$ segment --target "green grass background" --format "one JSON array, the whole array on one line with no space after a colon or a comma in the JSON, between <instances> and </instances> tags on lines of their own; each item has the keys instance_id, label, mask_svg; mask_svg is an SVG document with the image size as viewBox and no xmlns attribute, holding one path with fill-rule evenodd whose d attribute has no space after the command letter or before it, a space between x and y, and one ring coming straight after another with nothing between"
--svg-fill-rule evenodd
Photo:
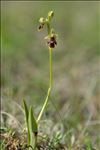
<instances>
[{"instance_id":1,"label":"green grass background","mask_svg":"<svg viewBox=\"0 0 100 150\"><path fill-rule=\"evenodd\" d=\"M88 126L88 132L91 136L95 142L99 143L97 138L99 138L98 131L99 109L99 99L100 101L99 92L99 59L100 49L99 36L100 18L99 12L100 6L100 2L78 2L57 1L53 2L39 1L2 1L1 4L1 86L3 103L7 99L11 99L22 105L22 99L25 98L29 104L31 103L34 107L37 114L41 108L46 95L47 90L49 85L49 53L44 38L47 34L45 27L42 32L38 32L39 21L38 23L39 17L46 17L49 10L53 10L55 14L52 21L52 25L58 35L57 46L53 51L53 84L52 95L50 99L51 102L44 116L44 118L58 121L63 120L64 127L68 129L78 129L80 133L85 124L89 120L91 125L93 120L98 122L93 125ZM92 137L91 132L94 136Z\"/></svg>"}]
</instances>

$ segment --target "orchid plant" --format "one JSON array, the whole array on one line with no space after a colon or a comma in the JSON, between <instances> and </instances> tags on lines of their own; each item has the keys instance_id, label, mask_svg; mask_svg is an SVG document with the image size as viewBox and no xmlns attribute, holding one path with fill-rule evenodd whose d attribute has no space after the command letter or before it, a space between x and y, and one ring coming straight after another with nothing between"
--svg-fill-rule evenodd
<instances>
[{"instance_id":1,"label":"orchid plant","mask_svg":"<svg viewBox=\"0 0 100 150\"><path fill-rule=\"evenodd\" d=\"M28 135L28 141L29 149L33 149L35 150L36 148L37 139L38 131L38 127L39 121L40 121L43 114L47 106L49 100L52 84L52 50L57 44L57 40L56 42L57 35L54 30L51 26L51 21L54 15L54 12L52 11L50 11L47 16L47 18L45 18L41 17L39 20L40 25L39 26L38 30L41 31L44 27L45 26L47 27L48 35L45 37L47 45L49 50L49 54L50 68L50 80L49 87L47 93L47 95L42 108L36 120L33 110L31 105L29 109L27 105L25 101L26 100L23 100L25 115L26 122Z\"/></svg>"}]
</instances>

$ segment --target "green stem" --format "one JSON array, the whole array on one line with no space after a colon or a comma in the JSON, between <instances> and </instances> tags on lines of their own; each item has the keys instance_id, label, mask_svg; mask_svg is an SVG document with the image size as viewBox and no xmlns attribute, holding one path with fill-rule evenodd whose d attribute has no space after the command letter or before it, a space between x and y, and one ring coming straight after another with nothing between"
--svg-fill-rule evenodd
<instances>
[{"instance_id":1,"label":"green stem","mask_svg":"<svg viewBox=\"0 0 100 150\"><path fill-rule=\"evenodd\" d=\"M34 150L36 150L37 138L36 134L35 136L34 134L35 139L34 137Z\"/></svg>"},{"instance_id":2,"label":"green stem","mask_svg":"<svg viewBox=\"0 0 100 150\"><path fill-rule=\"evenodd\" d=\"M42 108L40 112L38 117L37 122L39 122L42 116L44 111L47 106L50 95L52 83L52 48L49 47L49 51L50 65L50 84L48 90L47 95Z\"/></svg>"},{"instance_id":3,"label":"green stem","mask_svg":"<svg viewBox=\"0 0 100 150\"><path fill-rule=\"evenodd\" d=\"M50 88L51 90L52 82L52 48L49 47L49 51L50 63Z\"/></svg>"},{"instance_id":4,"label":"green stem","mask_svg":"<svg viewBox=\"0 0 100 150\"><path fill-rule=\"evenodd\" d=\"M50 32L51 30L50 26L50 22L48 20L47 25L48 34L49 36L51 32Z\"/></svg>"}]
</instances>

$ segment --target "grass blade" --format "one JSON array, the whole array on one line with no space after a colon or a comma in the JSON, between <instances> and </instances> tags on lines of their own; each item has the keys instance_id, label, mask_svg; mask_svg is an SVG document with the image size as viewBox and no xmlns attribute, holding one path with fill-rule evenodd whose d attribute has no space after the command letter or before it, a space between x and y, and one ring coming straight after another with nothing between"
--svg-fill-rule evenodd
<instances>
[{"instance_id":1,"label":"grass blade","mask_svg":"<svg viewBox=\"0 0 100 150\"><path fill-rule=\"evenodd\" d=\"M28 129L28 119L29 113L27 105L25 101L26 100L23 100L24 108L26 121L27 127Z\"/></svg>"},{"instance_id":2,"label":"grass blade","mask_svg":"<svg viewBox=\"0 0 100 150\"><path fill-rule=\"evenodd\" d=\"M26 103L25 100L23 100L24 108L26 121L27 128L28 134L28 143L30 146L31 135L28 122L29 115L29 111Z\"/></svg>"}]
</instances>

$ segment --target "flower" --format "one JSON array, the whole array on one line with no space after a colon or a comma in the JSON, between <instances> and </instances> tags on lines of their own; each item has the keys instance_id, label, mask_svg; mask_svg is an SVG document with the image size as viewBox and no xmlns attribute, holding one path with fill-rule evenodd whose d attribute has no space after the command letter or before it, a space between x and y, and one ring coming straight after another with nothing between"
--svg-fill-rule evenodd
<instances>
[{"instance_id":1,"label":"flower","mask_svg":"<svg viewBox=\"0 0 100 150\"><path fill-rule=\"evenodd\" d=\"M40 24L38 28L39 32L42 28L43 29L45 22L45 20L42 16L39 20Z\"/></svg>"},{"instance_id":2,"label":"flower","mask_svg":"<svg viewBox=\"0 0 100 150\"><path fill-rule=\"evenodd\" d=\"M57 44L56 37L54 35L52 36L49 38L48 37L47 43L50 48L55 48L55 47Z\"/></svg>"},{"instance_id":3,"label":"flower","mask_svg":"<svg viewBox=\"0 0 100 150\"><path fill-rule=\"evenodd\" d=\"M48 14L47 18L44 19L42 16L39 20L39 22L40 24L38 28L39 32L42 28L43 30L44 25L48 26L47 27L48 32L48 36L44 38L47 40L47 45L51 48L55 48L55 47L57 44L56 37L57 39L57 34L55 34L55 32L53 28L51 28L51 21L54 15L54 12L53 11L49 11Z\"/></svg>"}]
</instances>

